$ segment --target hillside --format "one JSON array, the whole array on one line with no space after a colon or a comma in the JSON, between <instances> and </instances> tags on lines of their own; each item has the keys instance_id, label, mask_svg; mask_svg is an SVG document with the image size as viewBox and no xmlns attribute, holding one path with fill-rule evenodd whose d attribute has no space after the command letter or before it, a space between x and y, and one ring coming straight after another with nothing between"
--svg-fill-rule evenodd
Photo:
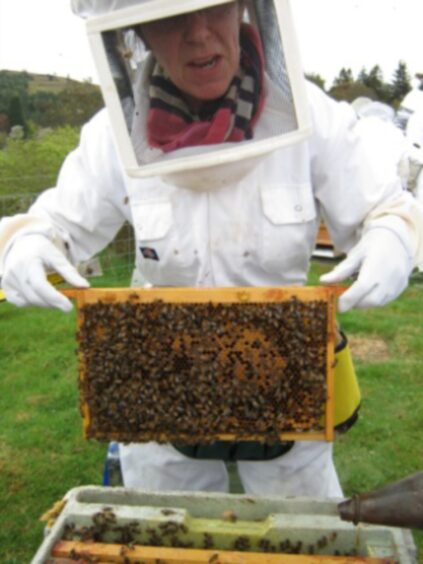
<instances>
[{"instance_id":1,"label":"hillside","mask_svg":"<svg viewBox=\"0 0 423 564\"><path fill-rule=\"evenodd\" d=\"M65 77L53 75L3 70L0 73L0 131L8 132L13 125L23 125L26 130L28 122L32 122L35 126L48 127L60 127L66 125L80 126L104 104L99 87L87 81L79 81Z\"/></svg>"},{"instance_id":2,"label":"hillside","mask_svg":"<svg viewBox=\"0 0 423 564\"><path fill-rule=\"evenodd\" d=\"M41 91L56 94L66 89L71 84L83 84L90 88L98 88L91 84L84 82L82 83L73 79L61 77L56 75L47 74L25 73L29 77L28 88L28 93L31 95ZM21 72L13 71L0 71L0 75L5 74L11 76L12 78L22 74Z\"/></svg>"},{"instance_id":3,"label":"hillside","mask_svg":"<svg viewBox=\"0 0 423 564\"><path fill-rule=\"evenodd\" d=\"M29 73L31 80L28 86L29 94L34 94L38 92L48 92L56 94L66 89L71 84L75 85L80 84L84 85L85 88L98 90L98 87L88 82L81 82L70 78L66 78L54 75Z\"/></svg>"},{"instance_id":4,"label":"hillside","mask_svg":"<svg viewBox=\"0 0 423 564\"><path fill-rule=\"evenodd\" d=\"M13 83L13 81L19 82L24 76L28 81L28 88L29 94L34 94L41 91L50 93L57 94L65 89L70 85L83 85L88 89L93 89L99 91L99 87L87 81L80 81L67 77L63 77L53 74L45 74L31 73L26 71L0 70L0 77L9 77Z\"/></svg>"}]
</instances>

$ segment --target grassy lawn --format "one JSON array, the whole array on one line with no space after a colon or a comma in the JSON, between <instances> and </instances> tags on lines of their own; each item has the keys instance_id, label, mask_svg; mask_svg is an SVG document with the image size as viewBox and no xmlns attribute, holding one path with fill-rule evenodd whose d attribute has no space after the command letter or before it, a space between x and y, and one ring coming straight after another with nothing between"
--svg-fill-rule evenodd
<instances>
[{"instance_id":1,"label":"grassy lawn","mask_svg":"<svg viewBox=\"0 0 423 564\"><path fill-rule=\"evenodd\" d=\"M0 563L21 564L29 561L42 540L43 524L39 522L39 516L72 487L85 484L101 484L106 445L83 440L77 389L77 364L75 354L75 315L33 308L18 309L6 303L0 303L0 548ZM416 278L403 296L393 304L380 310L350 312L340 317L340 322L351 339L358 358L356 365L362 389L363 402L360 420L352 430L336 442L336 461L346 495L373 489L423 469L423 381L421 352L423 348L422 315L423 279ZM126 285L126 281L104 278L95 280L95 286ZM328 268L324 265L314 265L310 281L315 281L318 274ZM423 552L423 534L415 532L415 539L422 556Z\"/></svg>"}]
</instances>

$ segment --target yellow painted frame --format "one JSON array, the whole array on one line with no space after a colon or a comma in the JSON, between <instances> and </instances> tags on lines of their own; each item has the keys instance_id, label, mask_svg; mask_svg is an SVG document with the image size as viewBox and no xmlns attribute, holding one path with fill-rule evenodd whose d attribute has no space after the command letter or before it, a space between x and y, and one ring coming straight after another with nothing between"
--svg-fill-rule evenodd
<instances>
[{"instance_id":1,"label":"yellow painted frame","mask_svg":"<svg viewBox=\"0 0 423 564\"><path fill-rule=\"evenodd\" d=\"M336 298L345 289L338 286L308 286L306 287L240 287L218 288L102 288L76 289L65 289L61 290L63 294L76 300L78 311L78 327L82 326L83 320L83 307L88 304L93 304L101 300L105 303L113 303L127 301L142 303L147 303L159 300L169 303L270 303L286 301L295 298L303 302L319 300L325 302L327 307L326 360L326 376L327 392L324 427L323 431L299 432L284 432L279 435L281 441L296 440L319 440L334 441L334 375L336 328ZM83 425L85 437L90 423L89 405L81 397L81 411L83 418ZM80 381L84 380L86 373L84 358L80 355L79 364ZM231 434L219 434L215 440L236 440L235 436ZM252 434L247 440L263 440L261 435ZM107 438L111 440L119 440L119 435L110 434Z\"/></svg>"}]
</instances>

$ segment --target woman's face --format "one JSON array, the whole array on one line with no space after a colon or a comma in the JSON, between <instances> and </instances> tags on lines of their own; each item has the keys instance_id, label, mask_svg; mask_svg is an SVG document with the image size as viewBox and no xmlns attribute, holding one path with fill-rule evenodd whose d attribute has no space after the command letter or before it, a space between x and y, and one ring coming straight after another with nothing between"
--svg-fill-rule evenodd
<instances>
[{"instance_id":1,"label":"woman's face","mask_svg":"<svg viewBox=\"0 0 423 564\"><path fill-rule=\"evenodd\" d=\"M242 16L242 3L236 1L193 12L140 25L143 38L171 80L185 95L192 108L197 109L203 101L211 100L221 97L227 90L238 69L240 57L239 35Z\"/></svg>"}]
</instances>

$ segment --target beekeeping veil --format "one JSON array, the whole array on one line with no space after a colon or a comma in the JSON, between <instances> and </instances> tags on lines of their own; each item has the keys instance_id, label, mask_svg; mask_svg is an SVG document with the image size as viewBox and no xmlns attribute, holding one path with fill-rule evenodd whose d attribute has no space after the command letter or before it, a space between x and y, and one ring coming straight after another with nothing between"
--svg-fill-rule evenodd
<instances>
[{"instance_id":1,"label":"beekeeping veil","mask_svg":"<svg viewBox=\"0 0 423 564\"><path fill-rule=\"evenodd\" d=\"M160 176L184 187L198 189L209 189L238 179L248 172L263 155L280 147L299 142L309 134L310 127L302 74L289 4L289 0L246 0L243 20L257 30L263 47L265 72L265 109L254 128L252 139L185 147L166 152L148 144L146 131L149 106L148 86L155 59L137 31L139 24L170 18L198 10L202 10L235 1L227 0L72 0L72 7L75 13L87 19L87 30L105 102L109 112L121 159L128 174L133 177ZM260 123L268 111L264 128Z\"/></svg>"}]
</instances>

